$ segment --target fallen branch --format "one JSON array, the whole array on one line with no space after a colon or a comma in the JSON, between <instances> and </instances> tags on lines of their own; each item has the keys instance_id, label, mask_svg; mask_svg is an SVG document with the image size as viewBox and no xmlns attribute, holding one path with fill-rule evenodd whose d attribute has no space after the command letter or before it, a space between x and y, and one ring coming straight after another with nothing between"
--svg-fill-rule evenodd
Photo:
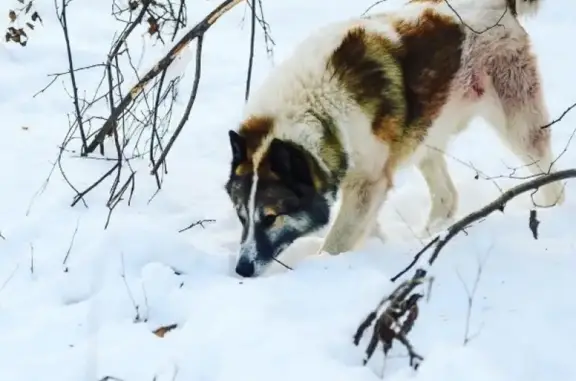
<instances>
[{"instance_id":1,"label":"fallen branch","mask_svg":"<svg viewBox=\"0 0 576 381\"><path fill-rule=\"evenodd\" d=\"M412 268L416 264L418 260L430 247L435 246L433 252L428 261L428 265L432 265L445 245L453 238L464 230L470 225L488 216L497 210L503 212L507 203L513 199L529 191L534 191L543 186L551 183L576 177L576 169L569 169L546 174L520 184L512 188L505 192L499 197L484 207L464 217L452 225L442 234L437 235L432 241L415 256L415 260L407 267L391 279L392 283Z\"/></svg>"},{"instance_id":2,"label":"fallen branch","mask_svg":"<svg viewBox=\"0 0 576 381\"><path fill-rule=\"evenodd\" d=\"M410 366L417 370L423 357L417 353L407 337L414 325L419 313L417 302L423 297L423 294L413 292L416 287L425 281L425 271L419 269L415 274L412 279L402 282L390 295L381 300L376 309L371 312L359 326L354 336L354 343L357 347L365 330L377 319L370 341L366 350L366 354L362 365L366 365L369 360L372 356L379 342L382 342L384 355L386 356L392 347L394 339L398 341L404 345L408 352Z\"/></svg>"},{"instance_id":3,"label":"fallen branch","mask_svg":"<svg viewBox=\"0 0 576 381\"><path fill-rule=\"evenodd\" d=\"M503 211L508 202L526 192L538 190L542 186L558 181L576 178L576 169L568 169L542 175L511 188L496 199L482 208L462 218L452 225L445 231L437 235L416 254L408 266L390 279L391 282L395 282L401 277L416 266L423 254L431 250L433 251L424 267L416 269L414 275L409 280L402 282L388 297L387 295L359 326L353 340L354 344L358 346L364 332L373 322L377 320L372 337L367 349L364 364L366 364L379 342L383 343L385 356L391 348L394 339L400 341L408 350L410 357L410 365L416 369L423 358L416 353L406 336L414 324L418 314L417 301L421 298L422 294L416 292L418 287L427 279L429 270L438 257L441 250L446 246L449 241L474 223L482 220L496 211ZM530 228L536 239L534 223L537 214L531 213ZM400 319L405 319L405 324L400 323Z\"/></svg>"},{"instance_id":4,"label":"fallen branch","mask_svg":"<svg viewBox=\"0 0 576 381\"><path fill-rule=\"evenodd\" d=\"M153 335L154 334L159 337L162 338L169 332L177 328L179 326L176 324L172 324L167 326L162 326L153 331Z\"/></svg>"}]
</instances>

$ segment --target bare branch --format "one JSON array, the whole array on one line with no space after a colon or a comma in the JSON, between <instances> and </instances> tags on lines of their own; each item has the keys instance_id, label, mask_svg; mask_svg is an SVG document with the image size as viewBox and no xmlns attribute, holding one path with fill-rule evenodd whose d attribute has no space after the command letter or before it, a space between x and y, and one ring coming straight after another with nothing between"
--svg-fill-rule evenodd
<instances>
[{"instance_id":1,"label":"bare branch","mask_svg":"<svg viewBox=\"0 0 576 381\"><path fill-rule=\"evenodd\" d=\"M249 53L248 65L246 83L245 97L245 101L247 101L249 97L252 74L254 56L255 42L256 18L256 7L253 0L253 2L251 5L251 31Z\"/></svg>"},{"instance_id":2,"label":"bare branch","mask_svg":"<svg viewBox=\"0 0 576 381\"><path fill-rule=\"evenodd\" d=\"M464 346L468 344L476 335L470 336L470 323L472 311L474 300L478 287L484 268L486 262L493 246L491 246L486 255L483 259L478 261L477 269L473 283L472 287L470 290L459 272L457 272L458 277L464 288L467 296L467 309L463 342Z\"/></svg>"},{"instance_id":3,"label":"bare branch","mask_svg":"<svg viewBox=\"0 0 576 381\"><path fill-rule=\"evenodd\" d=\"M65 41L69 69L68 74L69 74L72 87L73 97L73 101L75 112L75 122L79 129L82 142L82 150L85 151L87 143L82 114L80 109L78 93L78 89L72 55L71 48L71 44L69 34L67 16L67 8L70 0L61 0L61 5L58 9L57 0L55 0L55 8L58 14L58 18L62 29Z\"/></svg>"},{"instance_id":4,"label":"bare branch","mask_svg":"<svg viewBox=\"0 0 576 381\"><path fill-rule=\"evenodd\" d=\"M560 116L549 123L541 127L541 129L549 128L550 127L559 122L570 112L576 107L576 102L575 102L563 111L563 112Z\"/></svg>"},{"instance_id":5,"label":"bare branch","mask_svg":"<svg viewBox=\"0 0 576 381\"><path fill-rule=\"evenodd\" d=\"M135 315L134 322L141 322L142 320L140 313L140 309L134 298L126 279L125 268L124 258L124 254L122 252L121 255L121 266L122 264L121 271L121 276L125 285L128 295L131 300L135 310Z\"/></svg>"},{"instance_id":6,"label":"bare branch","mask_svg":"<svg viewBox=\"0 0 576 381\"><path fill-rule=\"evenodd\" d=\"M172 146L182 130L187 121L196 98L201 76L201 65L202 51L203 35L200 35L197 40L196 61L195 77L193 85L185 111L176 129L156 163L152 169L151 173L156 174L159 168L164 162Z\"/></svg>"},{"instance_id":7,"label":"bare branch","mask_svg":"<svg viewBox=\"0 0 576 381\"><path fill-rule=\"evenodd\" d=\"M114 107L113 111L86 149L85 155L93 152L96 148L102 144L106 135L110 135L115 128L118 119L141 93L150 82L153 79L173 63L176 58L189 44L192 40L201 36L226 12L243 0L227 0L222 3L198 24L184 35L156 65L151 69L140 79L136 85L132 87L118 105Z\"/></svg>"}]
</instances>

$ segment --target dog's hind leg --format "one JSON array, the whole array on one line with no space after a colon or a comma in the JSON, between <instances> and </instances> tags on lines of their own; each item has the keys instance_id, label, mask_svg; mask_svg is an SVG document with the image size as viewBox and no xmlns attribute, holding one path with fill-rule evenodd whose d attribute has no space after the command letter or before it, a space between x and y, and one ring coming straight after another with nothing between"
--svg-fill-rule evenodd
<instances>
[{"instance_id":1,"label":"dog's hind leg","mask_svg":"<svg viewBox=\"0 0 576 381\"><path fill-rule=\"evenodd\" d=\"M323 246L321 250L334 255L355 249L371 231L373 229L380 207L384 201L389 187L389 183L387 179L371 180L362 176L354 176L345 181L342 191L342 202L336 218L334 222L326 236Z\"/></svg>"},{"instance_id":2,"label":"dog's hind leg","mask_svg":"<svg viewBox=\"0 0 576 381\"><path fill-rule=\"evenodd\" d=\"M487 107L484 117L496 130L501 139L522 162L533 175L554 172L554 160L551 145L551 128L541 128L549 122L549 116L543 98L542 89L535 58L526 47L522 49L512 51L507 55L500 55L496 61L497 65L493 66L491 75L493 84L492 95L488 100L492 107ZM537 206L544 207L563 204L564 198L564 189L562 182L554 182L540 188L533 199Z\"/></svg>"}]
</instances>

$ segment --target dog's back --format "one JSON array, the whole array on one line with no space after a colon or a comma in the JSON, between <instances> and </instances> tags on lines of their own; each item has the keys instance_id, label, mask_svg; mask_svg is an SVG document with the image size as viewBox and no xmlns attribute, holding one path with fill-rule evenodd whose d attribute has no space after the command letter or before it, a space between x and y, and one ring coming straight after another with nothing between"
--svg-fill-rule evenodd
<instances>
[{"instance_id":1,"label":"dog's back","mask_svg":"<svg viewBox=\"0 0 576 381\"><path fill-rule=\"evenodd\" d=\"M411 0L399 9L331 24L319 29L298 45L290 56L273 70L247 103L244 114L247 120L260 115L273 117L275 122L267 133L260 136L257 146L264 148L272 136L284 139L297 140L309 149L317 147L321 126L309 122L309 110L328 115L335 121L345 145L358 166L365 159L380 165L377 152L387 157L390 150L399 153L399 163L411 155L418 144L427 136L433 120L440 117L441 111L451 100L460 97L473 101L486 90L488 75L496 73L497 69L488 67L494 59L528 46L528 37L514 16L520 12L535 11L539 3L533 0L484 0L480 2L476 0ZM254 123L245 123L241 129L246 131L254 127ZM462 121L452 124L465 124L466 116L462 113Z\"/></svg>"}]
</instances>

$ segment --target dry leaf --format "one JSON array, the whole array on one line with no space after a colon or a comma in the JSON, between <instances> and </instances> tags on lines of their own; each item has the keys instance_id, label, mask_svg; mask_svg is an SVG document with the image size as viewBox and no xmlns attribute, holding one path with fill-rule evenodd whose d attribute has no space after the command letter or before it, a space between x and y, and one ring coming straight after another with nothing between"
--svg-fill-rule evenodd
<instances>
[{"instance_id":1,"label":"dry leaf","mask_svg":"<svg viewBox=\"0 0 576 381\"><path fill-rule=\"evenodd\" d=\"M173 325L159 327L159 328L152 332L157 336L163 338L166 333L176 328L177 328L177 324L171 324Z\"/></svg>"},{"instance_id":2,"label":"dry leaf","mask_svg":"<svg viewBox=\"0 0 576 381\"><path fill-rule=\"evenodd\" d=\"M42 20L38 13L38 12L35 11L31 16L32 21L34 21L39 20L42 24Z\"/></svg>"},{"instance_id":3,"label":"dry leaf","mask_svg":"<svg viewBox=\"0 0 576 381\"><path fill-rule=\"evenodd\" d=\"M159 26L157 20L152 17L149 17L147 21L149 25L148 32L151 35L156 34L154 33L158 32Z\"/></svg>"},{"instance_id":4,"label":"dry leaf","mask_svg":"<svg viewBox=\"0 0 576 381\"><path fill-rule=\"evenodd\" d=\"M17 16L14 10L10 10L9 13L9 18L11 22L14 22L16 20Z\"/></svg>"}]
</instances>

